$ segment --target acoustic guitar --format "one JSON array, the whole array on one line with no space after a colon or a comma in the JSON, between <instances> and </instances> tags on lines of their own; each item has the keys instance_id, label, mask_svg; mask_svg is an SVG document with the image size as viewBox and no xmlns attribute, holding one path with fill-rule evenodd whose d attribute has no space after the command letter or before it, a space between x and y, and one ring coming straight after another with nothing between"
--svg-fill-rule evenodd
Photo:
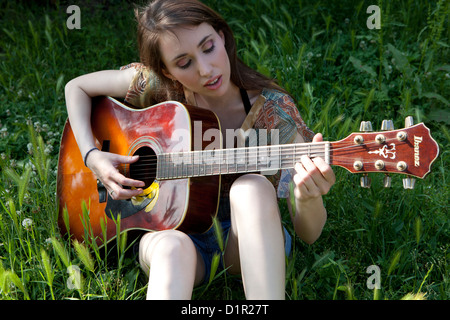
<instances>
[{"instance_id":1,"label":"acoustic guitar","mask_svg":"<svg viewBox=\"0 0 450 320\"><path fill-rule=\"evenodd\" d=\"M92 237L100 247L115 238L118 232L135 229L153 231L176 229L189 233L202 233L210 228L217 211L220 193L221 175L257 172L269 174L281 169L292 169L302 155L321 157L331 165L343 167L353 173L362 173L361 183L364 188L369 186L368 172L386 173L384 181L386 187L390 186L392 173L405 174L404 188L413 188L414 178L424 178L430 171L431 165L438 155L439 149L428 128L422 123L413 126L411 118L407 118L406 128L393 130L391 121L383 121L382 131L373 133L369 122L362 122L361 132L351 134L345 139L335 142L304 143L280 145L251 146L225 149L221 149L220 123L213 112L175 102L166 102L143 109L136 109L111 97L100 97L93 100L91 123L98 148L104 151L125 155L139 155L139 161L130 165L123 165L118 169L126 176L145 182L145 189L142 195L128 200L113 200L101 183L84 163L68 120L62 135L58 166L57 195L59 206L58 222L61 232L81 241L87 236Z\"/></svg>"}]
</instances>

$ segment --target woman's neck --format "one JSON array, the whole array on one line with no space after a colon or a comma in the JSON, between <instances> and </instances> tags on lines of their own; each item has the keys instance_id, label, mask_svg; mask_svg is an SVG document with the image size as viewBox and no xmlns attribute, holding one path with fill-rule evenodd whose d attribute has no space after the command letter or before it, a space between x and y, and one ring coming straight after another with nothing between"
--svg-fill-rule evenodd
<instances>
[{"instance_id":1,"label":"woman's neck","mask_svg":"<svg viewBox=\"0 0 450 320\"><path fill-rule=\"evenodd\" d=\"M217 113L221 113L225 110L231 110L242 105L242 101L240 93L239 88L233 84L232 84L228 90L223 96L219 97L212 97L203 95L195 94L194 93L197 104L197 106L203 108L208 109Z\"/></svg>"}]
</instances>

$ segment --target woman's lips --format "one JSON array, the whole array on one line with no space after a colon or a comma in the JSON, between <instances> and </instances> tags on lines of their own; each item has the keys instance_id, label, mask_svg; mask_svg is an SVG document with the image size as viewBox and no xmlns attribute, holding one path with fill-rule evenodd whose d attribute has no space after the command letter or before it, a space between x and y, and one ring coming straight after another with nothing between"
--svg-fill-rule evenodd
<instances>
[{"instance_id":1,"label":"woman's lips","mask_svg":"<svg viewBox=\"0 0 450 320\"><path fill-rule=\"evenodd\" d=\"M208 88L208 89L215 90L219 88L221 86L222 82L222 76L218 76L214 78L207 82L204 86Z\"/></svg>"}]
</instances>

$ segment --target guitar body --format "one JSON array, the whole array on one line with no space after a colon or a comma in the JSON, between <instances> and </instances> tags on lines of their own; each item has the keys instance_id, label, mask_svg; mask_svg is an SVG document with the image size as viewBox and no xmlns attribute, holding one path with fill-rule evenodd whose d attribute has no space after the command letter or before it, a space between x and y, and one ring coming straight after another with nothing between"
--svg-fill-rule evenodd
<instances>
[{"instance_id":1,"label":"guitar body","mask_svg":"<svg viewBox=\"0 0 450 320\"><path fill-rule=\"evenodd\" d=\"M75 239L82 241L86 234L90 234L96 240L98 245L103 245L104 239L108 242L117 235L116 222L120 216L120 232L136 229L151 231L158 231L170 229L176 229L189 233L203 233L211 227L213 218L217 212L220 190L220 175L159 181L156 177L156 166L145 165L145 161L164 153L192 151L194 144L193 135L194 121L202 121L202 134L209 129L220 129L218 120L214 113L206 110L182 105L176 102L167 102L139 110L133 109L110 97L102 97L93 100L91 124L97 141L97 147L102 150L123 155L140 155L140 160L135 164L124 166L121 171L127 176L137 180L142 180L147 184L143 196L128 200L112 200L102 186L98 186L96 177L84 164L83 159L68 121L65 126L62 136L58 166L57 197L59 204L59 214L58 223L62 232L71 234ZM86 205L88 215L82 213L83 201ZM142 170L145 174L145 179L140 179ZM68 220L63 218L67 209ZM202 141L202 149L207 145ZM107 229L104 236L102 229Z\"/></svg>"}]
</instances>

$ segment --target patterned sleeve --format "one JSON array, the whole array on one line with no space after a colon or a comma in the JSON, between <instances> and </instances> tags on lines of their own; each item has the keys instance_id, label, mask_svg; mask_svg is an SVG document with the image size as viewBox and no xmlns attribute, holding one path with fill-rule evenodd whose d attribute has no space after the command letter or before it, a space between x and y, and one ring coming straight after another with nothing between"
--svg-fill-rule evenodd
<instances>
[{"instance_id":1,"label":"patterned sleeve","mask_svg":"<svg viewBox=\"0 0 450 320\"><path fill-rule=\"evenodd\" d=\"M259 128L266 128L269 133L271 129L278 129L279 139L279 144L288 144L293 143L298 132L302 136L305 142L311 142L314 134L307 126L301 116L293 100L289 95L276 91L267 91L263 93L266 99L264 106L260 112L254 127ZM277 194L278 198L287 198L289 194L289 184L292 180L292 176L290 170L280 170L277 174L267 177L277 189Z\"/></svg>"},{"instance_id":2,"label":"patterned sleeve","mask_svg":"<svg viewBox=\"0 0 450 320\"><path fill-rule=\"evenodd\" d=\"M131 63L127 65L120 68L120 70L124 70L130 68L136 68L136 73L132 81L125 97L125 101L131 104L137 108L144 108L164 100L161 96L161 83L159 77L155 73L151 71L147 68L141 63Z\"/></svg>"}]
</instances>

